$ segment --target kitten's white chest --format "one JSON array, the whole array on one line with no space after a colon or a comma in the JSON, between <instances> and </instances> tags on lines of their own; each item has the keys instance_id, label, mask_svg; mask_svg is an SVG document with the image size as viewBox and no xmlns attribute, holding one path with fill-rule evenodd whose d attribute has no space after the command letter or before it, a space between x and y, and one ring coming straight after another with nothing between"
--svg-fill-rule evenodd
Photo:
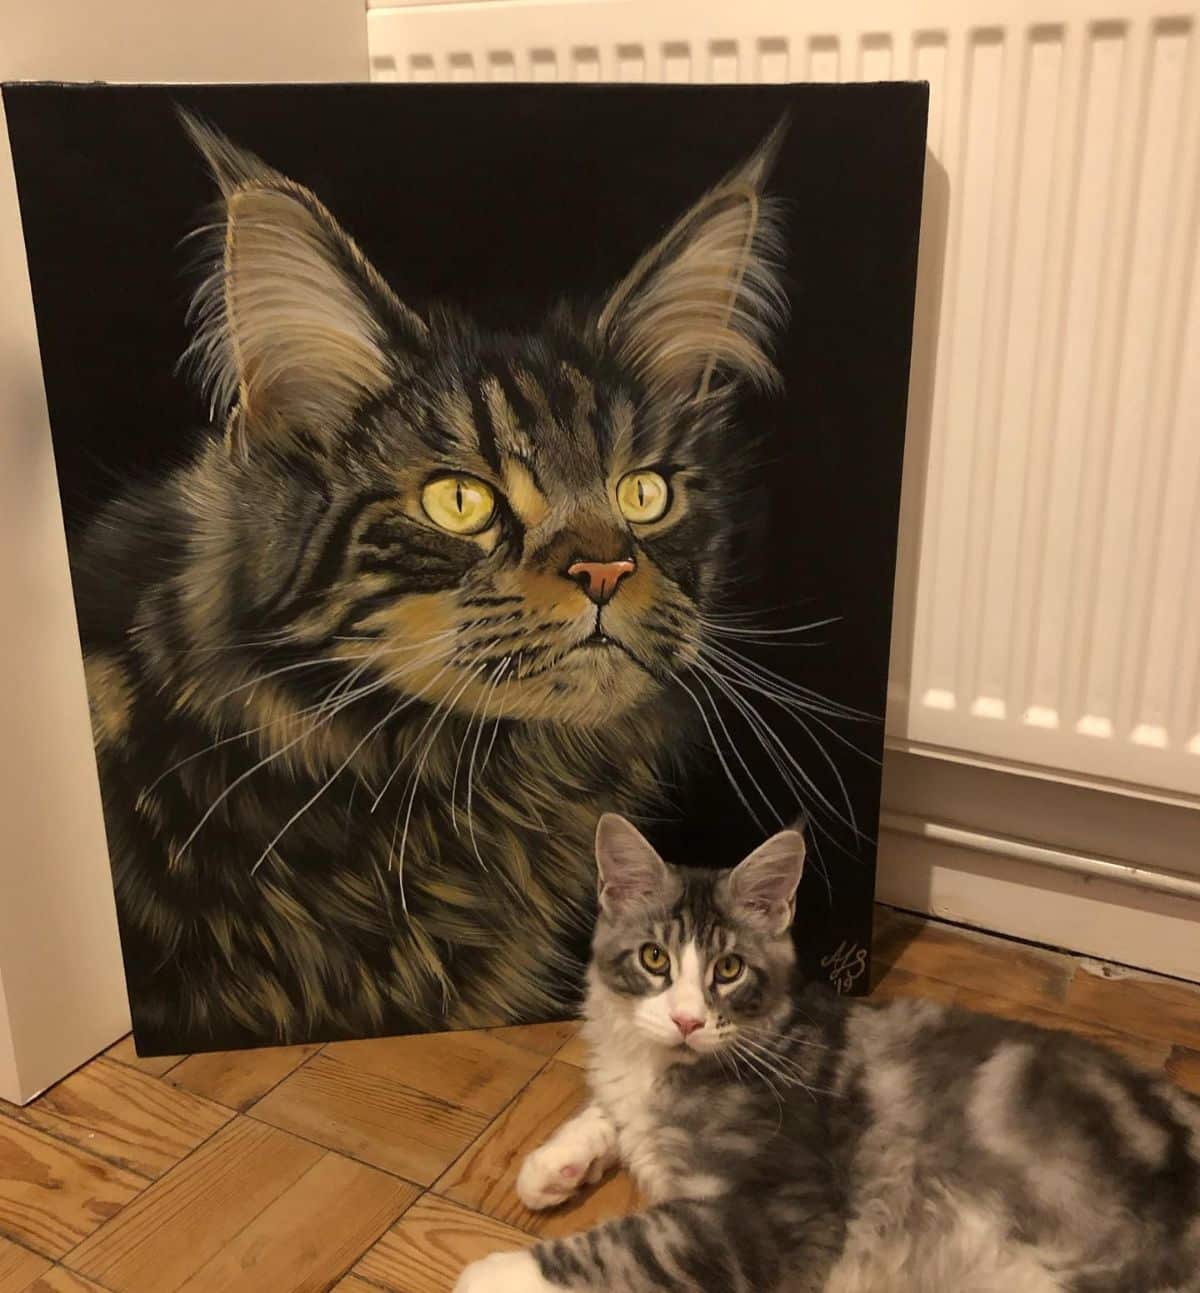
<instances>
[{"instance_id":1,"label":"kitten's white chest","mask_svg":"<svg viewBox=\"0 0 1200 1293\"><path fill-rule=\"evenodd\" d=\"M595 1049L589 1073L593 1098L616 1124L618 1151L622 1162L632 1175L643 1195L652 1202L668 1197L673 1191L674 1176L664 1151L660 1105L665 1064L657 1061L643 1049L631 1050L610 1044Z\"/></svg>"}]
</instances>

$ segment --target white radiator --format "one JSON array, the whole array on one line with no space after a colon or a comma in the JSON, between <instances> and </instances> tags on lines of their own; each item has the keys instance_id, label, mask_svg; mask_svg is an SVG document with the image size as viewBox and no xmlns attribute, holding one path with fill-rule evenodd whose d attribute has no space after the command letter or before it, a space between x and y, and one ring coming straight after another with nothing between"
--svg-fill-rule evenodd
<instances>
[{"instance_id":1,"label":"white radiator","mask_svg":"<svg viewBox=\"0 0 1200 1293\"><path fill-rule=\"evenodd\" d=\"M1200 806L1200 82L1197 11L1118 0L1116 9L1061 2L794 3L790 0L478 0L369 9L371 72L376 80L504 80L739 81L924 79L932 85L928 170L888 731L893 745L949 750Z\"/></svg>"}]
</instances>

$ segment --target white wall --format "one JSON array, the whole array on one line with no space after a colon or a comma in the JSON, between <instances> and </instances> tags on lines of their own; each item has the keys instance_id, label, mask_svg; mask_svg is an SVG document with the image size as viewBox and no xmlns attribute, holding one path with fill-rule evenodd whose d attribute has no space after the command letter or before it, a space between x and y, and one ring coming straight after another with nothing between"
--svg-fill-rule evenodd
<instances>
[{"instance_id":1,"label":"white wall","mask_svg":"<svg viewBox=\"0 0 1200 1293\"><path fill-rule=\"evenodd\" d=\"M24 1102L127 1031L128 1015L60 510L10 155L0 107L0 823L0 1097ZM360 0L144 0L11 0L0 11L0 79L147 81L349 81L366 79L366 13Z\"/></svg>"}]
</instances>

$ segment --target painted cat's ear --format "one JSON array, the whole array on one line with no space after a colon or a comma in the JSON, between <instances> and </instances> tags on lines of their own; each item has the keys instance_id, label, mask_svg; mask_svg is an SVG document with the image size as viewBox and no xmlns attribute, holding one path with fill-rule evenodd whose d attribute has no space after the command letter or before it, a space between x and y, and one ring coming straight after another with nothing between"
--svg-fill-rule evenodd
<instances>
[{"instance_id":1,"label":"painted cat's ear","mask_svg":"<svg viewBox=\"0 0 1200 1293\"><path fill-rule=\"evenodd\" d=\"M600 334L625 362L634 368L653 391L684 399L702 399L723 380L744 379L761 386L772 386L779 378L768 353L787 313L787 299L779 280L781 245L778 206L763 193L763 186L787 126L783 120L753 155L694 205L657 244L650 248L612 292L596 320Z\"/></svg>"},{"instance_id":2,"label":"painted cat's ear","mask_svg":"<svg viewBox=\"0 0 1200 1293\"><path fill-rule=\"evenodd\" d=\"M615 813L605 813L599 820L596 833L596 850L600 908L611 917L641 906L657 905L667 899L673 887L671 875L665 863L649 842L628 820Z\"/></svg>"},{"instance_id":3,"label":"painted cat's ear","mask_svg":"<svg viewBox=\"0 0 1200 1293\"><path fill-rule=\"evenodd\" d=\"M202 230L204 276L192 304L193 340L185 356L198 375L215 420L224 420L230 443L240 452L253 452L254 444L303 431L326 442L357 408L389 385L397 359L421 344L428 332L423 321L400 301L316 197L190 114L180 111L184 127L204 157L221 190L217 219Z\"/></svg>"},{"instance_id":4,"label":"painted cat's ear","mask_svg":"<svg viewBox=\"0 0 1200 1293\"><path fill-rule=\"evenodd\" d=\"M804 836L795 830L785 830L773 836L748 856L729 874L727 882L729 899L741 918L774 935L784 933L794 918L796 893L802 876L806 851Z\"/></svg>"}]
</instances>

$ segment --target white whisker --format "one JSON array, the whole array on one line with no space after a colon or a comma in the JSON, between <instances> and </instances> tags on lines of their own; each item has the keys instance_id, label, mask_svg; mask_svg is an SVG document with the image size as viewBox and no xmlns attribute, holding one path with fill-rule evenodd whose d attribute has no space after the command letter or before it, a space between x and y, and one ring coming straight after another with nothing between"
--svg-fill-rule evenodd
<instances>
[{"instance_id":1,"label":"white whisker","mask_svg":"<svg viewBox=\"0 0 1200 1293\"><path fill-rule=\"evenodd\" d=\"M473 851L481 866L488 869L480 853L476 837L473 813L473 803L475 764L483 731L482 720L477 732L468 767L466 815ZM487 694L490 701L502 676L507 668L511 657L505 656L497 667Z\"/></svg>"},{"instance_id":2,"label":"white whisker","mask_svg":"<svg viewBox=\"0 0 1200 1293\"><path fill-rule=\"evenodd\" d=\"M255 772L278 758L332 719L352 702L352 698L345 698L324 717L275 752L261 760L236 778L214 800L178 851L177 856L181 855L220 803L239 785ZM419 692L412 696L402 697L396 705L356 744L347 758L296 815L291 818L251 868L251 874L255 873L267 855L286 829L323 794L367 741L393 717L411 704L423 693Z\"/></svg>"},{"instance_id":3,"label":"white whisker","mask_svg":"<svg viewBox=\"0 0 1200 1293\"><path fill-rule=\"evenodd\" d=\"M787 746L766 720L738 690L734 683L711 667L698 664L692 668L703 668L714 683L739 711L785 781L797 792L796 778L832 817L850 829L855 835L859 834L852 807L848 802L850 819L843 817L803 768ZM845 794L844 781L834 770ZM791 715L801 725L805 724L795 715ZM822 750L823 758L829 756ZM809 731L810 739L816 740ZM786 769L791 768L791 776Z\"/></svg>"},{"instance_id":4,"label":"white whisker","mask_svg":"<svg viewBox=\"0 0 1200 1293\"><path fill-rule=\"evenodd\" d=\"M398 773L404 761L404 755L399 760L380 788L369 809L371 813L375 812L390 785ZM416 699L423 695L452 667L448 662L429 681L421 691L415 694L412 699ZM436 702L414 741L419 740L438 712L441 702Z\"/></svg>"},{"instance_id":5,"label":"white whisker","mask_svg":"<svg viewBox=\"0 0 1200 1293\"><path fill-rule=\"evenodd\" d=\"M504 705L500 704L497 715L493 725L492 735L480 766L480 775L484 772L487 766L494 748L504 715ZM514 675L510 672L504 681L504 689L506 698Z\"/></svg>"},{"instance_id":6,"label":"white whisker","mask_svg":"<svg viewBox=\"0 0 1200 1293\"><path fill-rule=\"evenodd\" d=\"M760 831L765 833L765 828L747 799L739 783L730 768L702 703L682 679L677 677L676 682L690 698L700 714L715 752L727 779L745 809Z\"/></svg>"},{"instance_id":7,"label":"white whisker","mask_svg":"<svg viewBox=\"0 0 1200 1293\"><path fill-rule=\"evenodd\" d=\"M322 657L288 664L261 674L212 698L211 702L215 704L241 692L252 688L269 679L299 670L315 668L325 665L332 665L351 660L371 659L371 655L363 655Z\"/></svg>"},{"instance_id":8,"label":"white whisker","mask_svg":"<svg viewBox=\"0 0 1200 1293\"><path fill-rule=\"evenodd\" d=\"M714 716L727 739L729 746L746 776L771 815L775 817L777 824L782 828L785 824L770 798L764 790L743 756L737 743L730 733L719 708L700 673L696 671L696 680L711 705ZM765 829L756 817L756 823L761 831Z\"/></svg>"},{"instance_id":9,"label":"white whisker","mask_svg":"<svg viewBox=\"0 0 1200 1293\"><path fill-rule=\"evenodd\" d=\"M257 860L251 869L252 876L286 831L323 795L346 768L368 740L396 715L415 702L450 666L446 664L421 691L402 699L358 741L343 761L318 789L283 825Z\"/></svg>"},{"instance_id":10,"label":"white whisker","mask_svg":"<svg viewBox=\"0 0 1200 1293\"><path fill-rule=\"evenodd\" d=\"M706 650L715 660L744 675L750 680L778 695L785 696L831 717L876 722L877 716L839 703L778 673L727 644L713 643L702 644L701 649Z\"/></svg>"},{"instance_id":11,"label":"white whisker","mask_svg":"<svg viewBox=\"0 0 1200 1293\"><path fill-rule=\"evenodd\" d=\"M458 690L451 696L443 701L444 708L439 721L428 739L410 776L408 799L397 867L397 873L402 907L407 915L408 910L404 884L404 865L410 822L421 774L428 756L455 704L470 684L480 676L483 670L479 668L468 676ZM392 857L389 855L389 872L392 867ZM438 712L436 707L433 714Z\"/></svg>"},{"instance_id":12,"label":"white whisker","mask_svg":"<svg viewBox=\"0 0 1200 1293\"><path fill-rule=\"evenodd\" d=\"M450 802L452 826L457 835L459 832L457 817L457 785L463 756L471 735L472 728L487 695L489 689L485 686L481 688L480 693L472 710L456 755L450 794ZM480 733L483 725L481 719L480 726Z\"/></svg>"}]
</instances>

